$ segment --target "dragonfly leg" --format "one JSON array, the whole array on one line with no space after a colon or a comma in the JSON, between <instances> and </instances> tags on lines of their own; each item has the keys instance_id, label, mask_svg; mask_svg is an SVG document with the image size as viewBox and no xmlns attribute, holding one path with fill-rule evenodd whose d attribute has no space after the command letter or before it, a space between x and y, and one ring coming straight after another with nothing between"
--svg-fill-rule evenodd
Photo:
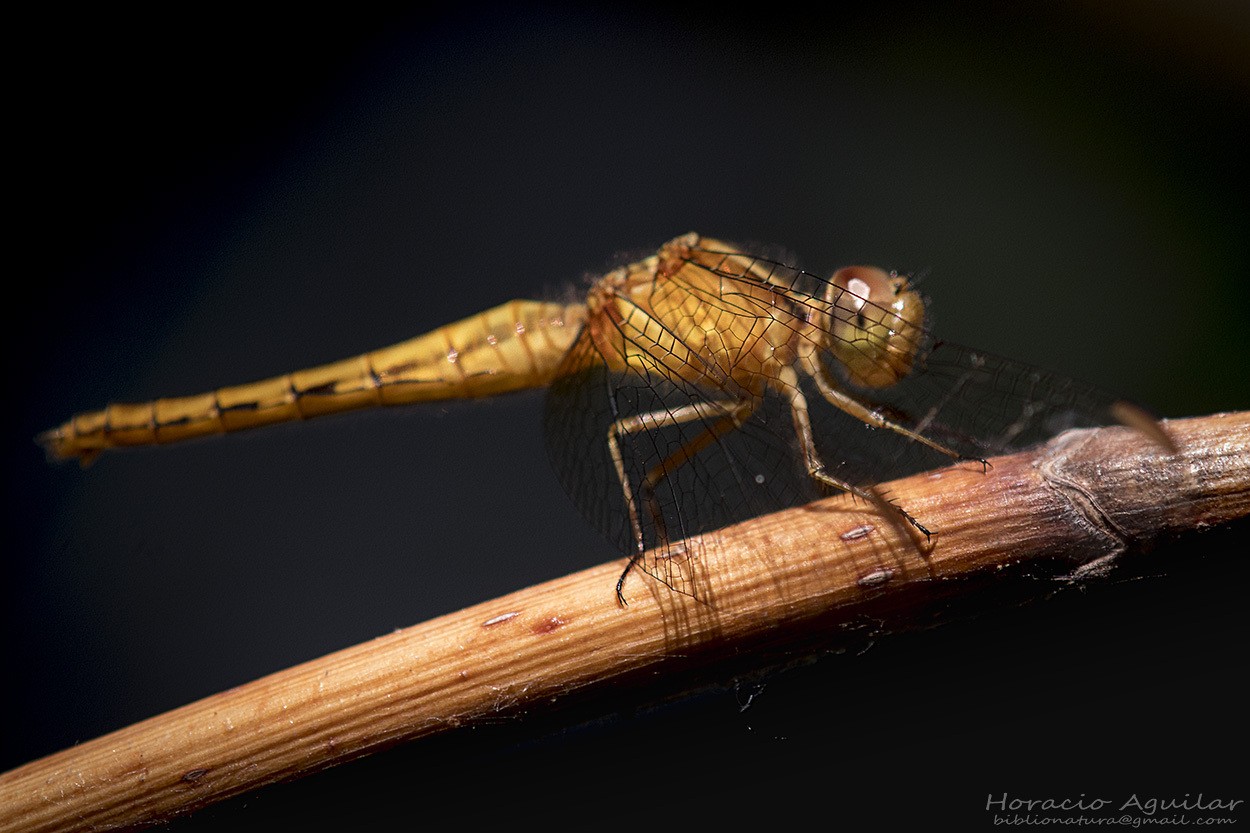
<instances>
[{"instance_id":1,"label":"dragonfly leg","mask_svg":"<svg viewBox=\"0 0 1250 833\"><path fill-rule=\"evenodd\" d=\"M873 410L838 388L825 369L818 364L815 358L810 358L804 361L804 369L815 382L823 398L835 407L873 427L886 429L919 443L955 460L968 460L973 459L987 467L989 462L980 458L970 458L942 444L887 418L882 414Z\"/></svg>"},{"instance_id":2,"label":"dragonfly leg","mask_svg":"<svg viewBox=\"0 0 1250 833\"><path fill-rule=\"evenodd\" d=\"M628 509L635 549L617 583L616 589L619 602L623 605L627 604L623 594L623 584L628 574L644 555L645 545L638 507L620 449L620 438L627 435L681 424L697 420L715 420L706 429L651 468L641 482L641 495L648 508L656 533L657 547L666 550L669 544L667 529L655 490L667 475L724 434L740 426L757 405L751 400L713 400L693 403L673 410L658 410L616 420L608 432L609 450Z\"/></svg>"},{"instance_id":3,"label":"dragonfly leg","mask_svg":"<svg viewBox=\"0 0 1250 833\"><path fill-rule=\"evenodd\" d=\"M807 401L799 385L797 374L792 368L787 367L778 375L776 387L787 400L790 407L793 421L809 476L826 486L855 495L884 511L887 517L901 517L918 530L928 539L932 533L902 507L888 501L875 488L858 486L830 475L818 453L813 435Z\"/></svg>"},{"instance_id":4,"label":"dragonfly leg","mask_svg":"<svg viewBox=\"0 0 1250 833\"><path fill-rule=\"evenodd\" d=\"M726 400L707 403L719 408L723 415L709 426L696 437L685 443L662 461L651 468L642 482L642 495L648 506L657 530L658 545L665 547L670 543L662 513L656 494L656 489L670 473L675 471L721 436L741 426L755 409L755 404L750 400L738 401ZM671 424L688 421L682 418L679 410Z\"/></svg>"}]
</instances>

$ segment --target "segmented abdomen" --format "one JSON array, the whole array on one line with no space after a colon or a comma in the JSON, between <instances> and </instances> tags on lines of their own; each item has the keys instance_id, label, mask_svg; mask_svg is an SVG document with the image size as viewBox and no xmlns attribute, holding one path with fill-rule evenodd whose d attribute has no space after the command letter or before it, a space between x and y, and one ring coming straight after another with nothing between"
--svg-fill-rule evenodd
<instances>
[{"instance_id":1,"label":"segmented abdomen","mask_svg":"<svg viewBox=\"0 0 1250 833\"><path fill-rule=\"evenodd\" d=\"M140 404L114 403L102 410L79 414L37 439L56 458L77 458L86 464L103 450L116 447L160 444L367 407L485 396L547 385L585 319L585 306L515 300L401 343L348 359L259 381L190 396L163 398Z\"/></svg>"}]
</instances>

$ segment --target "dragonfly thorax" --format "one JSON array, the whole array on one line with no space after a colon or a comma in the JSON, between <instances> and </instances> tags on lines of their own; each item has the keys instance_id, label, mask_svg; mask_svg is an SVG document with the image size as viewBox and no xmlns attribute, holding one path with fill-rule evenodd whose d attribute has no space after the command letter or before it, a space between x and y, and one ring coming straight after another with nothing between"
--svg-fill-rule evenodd
<instances>
[{"instance_id":1,"label":"dragonfly thorax","mask_svg":"<svg viewBox=\"0 0 1250 833\"><path fill-rule=\"evenodd\" d=\"M606 275L593 289L587 303L593 319L592 332L598 351L612 369L638 371L651 376L677 377L691 384L722 387L732 378L737 389L760 391L766 386L765 379L777 376L778 368L795 363L801 326L792 302L774 288L759 280L728 279L724 273L725 256L698 247L707 244L725 245L689 234L667 243L658 255Z\"/></svg>"}]
</instances>

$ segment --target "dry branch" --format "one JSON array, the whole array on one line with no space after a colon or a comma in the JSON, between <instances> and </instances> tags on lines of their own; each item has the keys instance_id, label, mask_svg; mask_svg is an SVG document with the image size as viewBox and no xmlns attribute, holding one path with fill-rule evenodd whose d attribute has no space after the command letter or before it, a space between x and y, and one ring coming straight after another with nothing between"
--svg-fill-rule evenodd
<instances>
[{"instance_id":1,"label":"dry branch","mask_svg":"<svg viewBox=\"0 0 1250 833\"><path fill-rule=\"evenodd\" d=\"M864 505L839 497L760 518L708 535L684 570L693 570L696 600L635 573L626 587L631 606L619 608L612 590L621 564L613 562L459 611L286 670L106 735L0 775L0 831L55 831L137 826L359 757L396 743L577 698L602 697L624 682L704 665L729 654L746 655L764 647L797 653L806 642L867 614L903 625L934 599L967 593L975 579L1027 570L1079 576L1106 570L1115 560L1189 531L1205 529L1250 515L1250 412L1165 422L1180 451L1172 456L1128 428L1072 432L1033 452L994 459L988 473L970 463L895 481L885 491L938 532L927 546Z\"/></svg>"}]
</instances>

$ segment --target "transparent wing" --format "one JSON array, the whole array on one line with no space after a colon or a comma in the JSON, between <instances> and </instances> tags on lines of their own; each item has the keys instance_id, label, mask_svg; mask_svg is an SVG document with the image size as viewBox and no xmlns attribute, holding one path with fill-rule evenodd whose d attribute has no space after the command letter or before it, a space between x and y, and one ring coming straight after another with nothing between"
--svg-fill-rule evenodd
<instances>
[{"instance_id":1,"label":"transparent wing","mask_svg":"<svg viewBox=\"0 0 1250 833\"><path fill-rule=\"evenodd\" d=\"M808 501L820 495L820 488L806 476L795 448L790 417L779 396L763 396L751 402L752 412L734 426L731 404L743 402L741 390L690 385L671 375L610 371L601 360L588 336L577 341L558 379L547 392L544 435L556 475L583 515L623 554L634 555L641 548L656 552L637 566L679 592L694 594L694 553L686 551L687 541L733 522ZM651 427L626 424L642 416ZM615 436L619 459L614 459L610 436Z\"/></svg>"},{"instance_id":2,"label":"transparent wing","mask_svg":"<svg viewBox=\"0 0 1250 833\"><path fill-rule=\"evenodd\" d=\"M679 322L652 343L629 333L627 349L648 359L629 371L610 371L585 330L577 339L548 393L544 422L549 453L560 480L583 514L625 555L656 547L661 555L639 565L678 591L691 592L693 565L682 541L728 524L815 499L829 491L809 477L781 379L755 379L749 388L718 373L703 373L701 384L686 383L671 365L675 358L698 352L673 348L684 336ZM826 280L782 264L733 252L703 252L701 258L686 261L717 276L718 292L691 292L691 297L742 325L744 316L790 315L794 328L819 348L819 363L838 388L885 418L973 460L1029 447L1069 428L1109 424L1117 398L1086 384L990 354L934 339L925 332L918 337L910 373L891 387L857 388L831 349L835 335L810 328L832 296ZM811 415L816 450L830 475L851 485L866 486L950 463L952 458L887 428L874 428L827 402L809 378L800 382ZM742 303L744 286L766 286L778 295L773 310ZM657 287L657 291L680 291L680 287Z\"/></svg>"},{"instance_id":3,"label":"transparent wing","mask_svg":"<svg viewBox=\"0 0 1250 833\"><path fill-rule=\"evenodd\" d=\"M1121 399L1099 388L1028 365L951 342L934 342L920 352L911 372L896 384L885 388L856 388L845 376L839 363L826 353L821 359L830 374L838 377L855 398L893 421L973 460L1027 449L1071 428L1100 426L1116 422L1112 408ZM861 485L897 478L951 463L949 457L886 429L872 428L823 403L812 411L819 442L823 439L827 463L836 476Z\"/></svg>"},{"instance_id":4,"label":"transparent wing","mask_svg":"<svg viewBox=\"0 0 1250 833\"><path fill-rule=\"evenodd\" d=\"M812 339L819 351L821 366L838 387L869 408L901 426L937 442L967 458L977 459L1026 449L1071 428L1100 426L1116 423L1115 408L1123 399L1091 385L1027 364L937 338L923 329L910 346L914 353L911 372L889 387L858 387L832 351L838 336L832 331L819 331ZM830 473L855 485L869 485L950 463L949 457L887 429L874 428L825 402L813 385L804 383L818 448ZM830 303L842 307L843 290L831 288L829 280L766 258L743 258L740 252L724 251L722 260L706 267L730 286L737 282L762 281L784 295L794 306L800 318L817 320ZM869 303L881 317L889 312Z\"/></svg>"}]
</instances>

